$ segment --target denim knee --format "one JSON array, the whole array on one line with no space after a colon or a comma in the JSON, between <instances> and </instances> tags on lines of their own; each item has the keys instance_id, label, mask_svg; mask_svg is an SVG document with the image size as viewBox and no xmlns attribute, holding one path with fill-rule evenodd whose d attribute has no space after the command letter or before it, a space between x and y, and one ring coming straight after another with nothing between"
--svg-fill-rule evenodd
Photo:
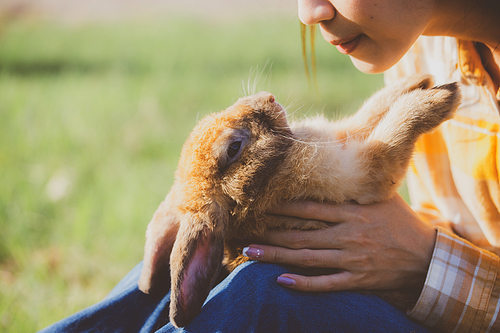
<instances>
[{"instance_id":1,"label":"denim knee","mask_svg":"<svg viewBox=\"0 0 500 333\"><path fill-rule=\"evenodd\" d=\"M284 273L288 272L287 268L278 265L254 262L247 262L236 269L220 284L213 289L206 301L200 314L186 327L188 331L263 332L302 332L306 331L325 332L407 332L415 331L426 332L425 328L413 322L402 312L376 296L351 292L335 292L313 293L299 292L283 287L276 282L277 277Z\"/></svg>"}]
</instances>

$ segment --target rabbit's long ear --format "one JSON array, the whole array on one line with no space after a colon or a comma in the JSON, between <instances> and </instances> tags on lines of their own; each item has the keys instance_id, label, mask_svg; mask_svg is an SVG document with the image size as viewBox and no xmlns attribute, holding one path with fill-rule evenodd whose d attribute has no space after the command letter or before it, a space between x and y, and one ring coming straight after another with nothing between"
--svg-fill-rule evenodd
<instances>
[{"instance_id":1,"label":"rabbit's long ear","mask_svg":"<svg viewBox=\"0 0 500 333\"><path fill-rule=\"evenodd\" d=\"M373 192L367 191L364 199L359 203L366 203L380 200L380 193L390 193L389 187L399 185L400 180L405 176L407 167L413 153L415 143L422 134L432 131L443 122L451 118L460 103L461 95L457 82L428 89L419 89L403 95L395 102L385 116L369 136L366 141L367 147L364 154L363 159L371 163L370 170L371 188Z\"/></svg>"},{"instance_id":2,"label":"rabbit's long ear","mask_svg":"<svg viewBox=\"0 0 500 333\"><path fill-rule=\"evenodd\" d=\"M171 275L172 283L170 313L170 320L177 327L183 327L193 319L200 311L219 273L222 263L224 251L224 224L216 214L191 214L187 213L183 219L171 256Z\"/></svg>"},{"instance_id":3,"label":"rabbit's long ear","mask_svg":"<svg viewBox=\"0 0 500 333\"><path fill-rule=\"evenodd\" d=\"M369 98L355 114L350 117L344 119L339 122L340 129L348 132L350 137L366 137L377 126L380 121L386 114L394 103L404 94L419 89L429 89L433 84L433 80L432 76L426 75L418 75L385 87L374 94Z\"/></svg>"},{"instance_id":4,"label":"rabbit's long ear","mask_svg":"<svg viewBox=\"0 0 500 333\"><path fill-rule=\"evenodd\" d=\"M169 262L172 249L179 227L179 215L173 207L173 192L171 192L161 204L157 210L148 226L146 234L146 241L142 272L138 283L139 289L145 293L152 294L164 294L170 289L170 275Z\"/></svg>"}]
</instances>

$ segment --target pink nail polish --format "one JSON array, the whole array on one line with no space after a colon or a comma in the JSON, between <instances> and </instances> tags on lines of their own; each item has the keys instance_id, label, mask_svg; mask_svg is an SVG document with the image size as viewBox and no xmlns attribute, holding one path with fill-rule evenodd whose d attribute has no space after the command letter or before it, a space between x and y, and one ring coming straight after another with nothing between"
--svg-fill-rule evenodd
<instances>
[{"instance_id":1,"label":"pink nail polish","mask_svg":"<svg viewBox=\"0 0 500 333\"><path fill-rule=\"evenodd\" d=\"M291 286L295 285L296 281L292 279L287 277L279 276L277 279L277 283L287 286Z\"/></svg>"},{"instance_id":2,"label":"pink nail polish","mask_svg":"<svg viewBox=\"0 0 500 333\"><path fill-rule=\"evenodd\" d=\"M264 253L262 249L259 249L251 247L245 247L242 252L243 255L249 258L253 259L257 259L262 257Z\"/></svg>"}]
</instances>

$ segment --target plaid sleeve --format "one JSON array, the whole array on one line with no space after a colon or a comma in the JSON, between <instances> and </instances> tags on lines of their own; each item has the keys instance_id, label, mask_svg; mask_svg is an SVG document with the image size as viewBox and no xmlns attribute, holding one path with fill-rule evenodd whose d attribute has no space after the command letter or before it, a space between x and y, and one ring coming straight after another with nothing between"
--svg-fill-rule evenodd
<instances>
[{"instance_id":1,"label":"plaid sleeve","mask_svg":"<svg viewBox=\"0 0 500 333\"><path fill-rule=\"evenodd\" d=\"M420 297L415 306L408 314L412 318L439 332L500 332L499 300L500 282L497 278L500 260L497 256L474 245L442 228L438 228L436 243L425 284Z\"/></svg>"}]
</instances>

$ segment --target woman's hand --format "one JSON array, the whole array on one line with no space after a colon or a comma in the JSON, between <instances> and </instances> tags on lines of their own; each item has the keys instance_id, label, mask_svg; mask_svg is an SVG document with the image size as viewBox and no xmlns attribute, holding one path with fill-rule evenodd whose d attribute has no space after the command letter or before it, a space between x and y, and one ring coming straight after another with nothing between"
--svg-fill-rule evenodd
<instances>
[{"instance_id":1,"label":"woman's hand","mask_svg":"<svg viewBox=\"0 0 500 333\"><path fill-rule=\"evenodd\" d=\"M421 221L401 196L397 195L389 201L367 205L351 203L334 205L310 202L299 202L276 207L268 213L272 214L297 217L308 220L319 220L332 223L331 227L322 230L304 231L271 231L262 241L265 245L251 245L245 249L246 256L259 261L306 267L336 268L342 271L336 274L319 276L305 276L287 273L280 276L277 282L292 289L313 292L348 290L388 290L423 286L431 258L435 240L435 231L433 227Z\"/></svg>"}]
</instances>

